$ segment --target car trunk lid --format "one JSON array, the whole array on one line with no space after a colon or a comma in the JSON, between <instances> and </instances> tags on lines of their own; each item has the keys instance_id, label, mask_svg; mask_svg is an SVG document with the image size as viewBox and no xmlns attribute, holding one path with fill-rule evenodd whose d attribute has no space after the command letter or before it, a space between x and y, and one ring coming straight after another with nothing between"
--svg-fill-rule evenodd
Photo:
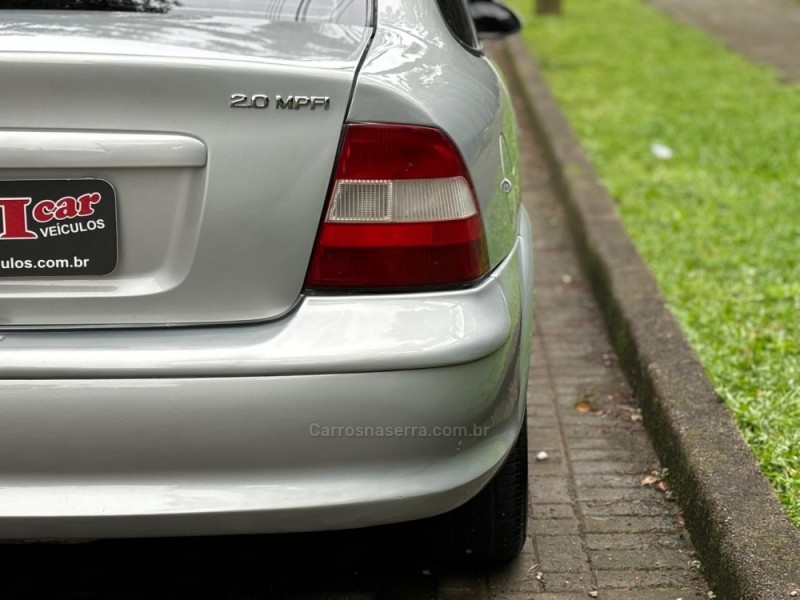
<instances>
[{"instance_id":1,"label":"car trunk lid","mask_svg":"<svg viewBox=\"0 0 800 600\"><path fill-rule=\"evenodd\" d=\"M0 327L156 326L256 321L276 318L290 310L299 298L331 176L357 65L369 41L370 28L352 25L270 22L259 19L189 14L162 16L99 13L43 14L9 12L0 33L0 70L4 83L0 92L0 211L5 231L18 232L20 217L36 239L0 239ZM101 194L104 200L90 203L91 194ZM28 198L24 215L17 200ZM85 258L95 270L83 268ZM72 262L44 263L40 259Z\"/></svg>"}]
</instances>

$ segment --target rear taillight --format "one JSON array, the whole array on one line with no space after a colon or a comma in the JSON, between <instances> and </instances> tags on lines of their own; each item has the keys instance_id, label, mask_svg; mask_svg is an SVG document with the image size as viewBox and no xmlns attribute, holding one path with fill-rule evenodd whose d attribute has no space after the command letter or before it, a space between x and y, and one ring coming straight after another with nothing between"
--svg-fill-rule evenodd
<instances>
[{"instance_id":1,"label":"rear taillight","mask_svg":"<svg viewBox=\"0 0 800 600\"><path fill-rule=\"evenodd\" d=\"M312 289L351 288L405 288L455 285L469 283L483 276L488 270L487 250L475 195L466 167L453 142L437 129L426 127L380 124L347 125L334 182L305 285Z\"/></svg>"}]
</instances>

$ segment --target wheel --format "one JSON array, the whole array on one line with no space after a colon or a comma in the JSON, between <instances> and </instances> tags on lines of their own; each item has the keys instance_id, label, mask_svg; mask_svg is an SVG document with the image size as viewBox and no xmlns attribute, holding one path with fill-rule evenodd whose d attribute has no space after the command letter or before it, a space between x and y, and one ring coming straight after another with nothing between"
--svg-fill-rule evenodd
<instances>
[{"instance_id":1,"label":"wheel","mask_svg":"<svg viewBox=\"0 0 800 600\"><path fill-rule=\"evenodd\" d=\"M528 494L528 464L526 427L524 423L515 444L502 467L479 494L465 504L451 512L441 516L441 526L438 530L437 544L445 558L459 562L500 563L508 562L518 555L524 543L526 534Z\"/></svg>"}]
</instances>

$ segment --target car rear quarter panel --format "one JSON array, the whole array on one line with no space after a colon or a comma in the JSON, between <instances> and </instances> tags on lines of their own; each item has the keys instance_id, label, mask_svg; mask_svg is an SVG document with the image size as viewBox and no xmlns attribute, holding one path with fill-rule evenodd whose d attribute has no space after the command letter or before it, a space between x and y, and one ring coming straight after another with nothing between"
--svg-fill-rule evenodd
<instances>
[{"instance_id":1,"label":"car rear quarter panel","mask_svg":"<svg viewBox=\"0 0 800 600\"><path fill-rule=\"evenodd\" d=\"M468 50L458 42L448 28L435 2L428 0L379 0L376 33L358 76L348 120L352 122L392 122L434 126L443 129L455 142L466 162L479 200L487 236L491 265L496 266L509 253L516 239L518 211L520 202L517 161L516 126L505 86L497 70L485 56ZM511 191L507 193L501 188L504 179L511 183Z\"/></svg>"}]
</instances>

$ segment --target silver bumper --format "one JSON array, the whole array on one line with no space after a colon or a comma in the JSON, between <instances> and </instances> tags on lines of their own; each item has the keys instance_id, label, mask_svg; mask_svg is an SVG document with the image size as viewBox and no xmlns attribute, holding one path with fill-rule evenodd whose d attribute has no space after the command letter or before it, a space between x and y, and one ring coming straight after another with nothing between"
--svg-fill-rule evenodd
<instances>
[{"instance_id":1,"label":"silver bumper","mask_svg":"<svg viewBox=\"0 0 800 600\"><path fill-rule=\"evenodd\" d=\"M488 280L474 289L422 296L307 298L293 314L276 323L192 331L10 333L0 343L0 538L68 538L220 534L302 531L357 527L421 518L448 511L476 494L502 462L522 423L528 344L519 342L530 314L530 244L526 221L516 249Z\"/></svg>"}]
</instances>

